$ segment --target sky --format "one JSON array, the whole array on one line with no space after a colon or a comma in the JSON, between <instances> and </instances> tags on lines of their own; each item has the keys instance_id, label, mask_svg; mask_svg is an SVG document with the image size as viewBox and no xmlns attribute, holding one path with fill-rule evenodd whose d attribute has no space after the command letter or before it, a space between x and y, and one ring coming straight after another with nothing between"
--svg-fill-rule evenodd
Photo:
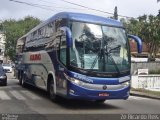
<instances>
[{"instance_id":1,"label":"sky","mask_svg":"<svg viewBox=\"0 0 160 120\"><path fill-rule=\"evenodd\" d=\"M46 9L38 8L40 7L35 7L24 4L17 3L9 0L0 0L0 20L12 19L16 19L16 20L24 18L26 16L33 16L38 18L42 20L45 20L49 18L55 14L59 12L76 12L92 14L107 17L111 16L111 15L100 12L98 12L73 5L63 2L63 0L15 0L17 1L26 2L30 4L35 4L42 5L40 6ZM120 15L132 17L137 17L145 14L150 15L148 14L156 15L158 14L158 10L160 10L160 2L158 3L157 4L157 0L65 0L71 2L85 6L96 9L100 9L99 10L108 12L113 13L116 5L118 8L118 14Z\"/></svg>"}]
</instances>

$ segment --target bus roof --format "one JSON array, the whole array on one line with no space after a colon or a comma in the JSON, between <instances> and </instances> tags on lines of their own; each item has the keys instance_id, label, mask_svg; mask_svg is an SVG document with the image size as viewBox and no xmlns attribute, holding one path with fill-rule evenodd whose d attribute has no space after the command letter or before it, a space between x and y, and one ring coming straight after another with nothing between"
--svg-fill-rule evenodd
<instances>
[{"instance_id":1,"label":"bus roof","mask_svg":"<svg viewBox=\"0 0 160 120\"><path fill-rule=\"evenodd\" d=\"M114 26L123 27L123 26L119 21L112 19L99 16L89 14L79 13L66 12L63 12L59 13L49 19L47 22L50 21L52 21L59 18L67 18L71 20L86 22L88 22L98 24L102 24Z\"/></svg>"},{"instance_id":2,"label":"bus roof","mask_svg":"<svg viewBox=\"0 0 160 120\"><path fill-rule=\"evenodd\" d=\"M112 19L99 16L89 14L79 13L65 12L62 12L58 13L53 16L47 20L43 22L34 28L25 35L21 37L25 37L29 34L40 28L53 21L57 19L67 18L71 20L79 21L83 22L87 22L96 24L100 24L113 26L118 27L123 27L122 23L116 20Z\"/></svg>"}]
</instances>

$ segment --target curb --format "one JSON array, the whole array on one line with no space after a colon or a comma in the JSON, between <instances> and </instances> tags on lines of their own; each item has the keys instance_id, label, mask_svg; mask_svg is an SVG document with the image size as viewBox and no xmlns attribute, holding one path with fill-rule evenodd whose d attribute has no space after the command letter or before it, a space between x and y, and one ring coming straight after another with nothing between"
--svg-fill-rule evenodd
<instances>
[{"instance_id":1,"label":"curb","mask_svg":"<svg viewBox=\"0 0 160 120\"><path fill-rule=\"evenodd\" d=\"M143 97L148 98L160 100L160 96L152 95L150 95L146 93L134 91L130 91L130 95L135 96Z\"/></svg>"}]
</instances>

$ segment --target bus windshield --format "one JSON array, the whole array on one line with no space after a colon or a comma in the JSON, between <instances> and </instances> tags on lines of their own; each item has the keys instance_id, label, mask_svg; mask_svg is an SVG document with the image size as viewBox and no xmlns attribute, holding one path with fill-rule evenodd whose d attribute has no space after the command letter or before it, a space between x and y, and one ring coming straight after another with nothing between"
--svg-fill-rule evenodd
<instances>
[{"instance_id":1,"label":"bus windshield","mask_svg":"<svg viewBox=\"0 0 160 120\"><path fill-rule=\"evenodd\" d=\"M76 22L72 22L71 27L72 35L72 39L73 43L71 48L70 49L70 65L77 68L83 69L89 71L100 72L115 73L119 73L130 70L128 47L127 39L125 31L123 28L113 27L109 26L99 25L88 23Z\"/></svg>"}]
</instances>

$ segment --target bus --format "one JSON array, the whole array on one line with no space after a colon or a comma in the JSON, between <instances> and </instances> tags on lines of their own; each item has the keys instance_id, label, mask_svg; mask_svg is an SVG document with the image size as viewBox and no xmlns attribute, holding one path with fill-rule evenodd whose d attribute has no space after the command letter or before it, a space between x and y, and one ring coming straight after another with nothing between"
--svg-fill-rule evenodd
<instances>
[{"instance_id":1,"label":"bus","mask_svg":"<svg viewBox=\"0 0 160 120\"><path fill-rule=\"evenodd\" d=\"M137 42L138 52L141 53L142 49L142 43L140 38L136 36L127 34L123 25L118 21L111 19L93 15L87 14L66 12L62 12L55 15L49 19L34 28L26 34L17 40L16 53L17 57L16 66L16 75L19 80L20 85L24 86L28 84L32 85L41 89L46 90L49 94L51 100L56 101L58 96L64 97L70 99L76 99L89 100L99 102L103 102L108 99L126 99L129 97L131 74L130 75L131 61L129 41L129 37Z\"/></svg>"}]
</instances>

